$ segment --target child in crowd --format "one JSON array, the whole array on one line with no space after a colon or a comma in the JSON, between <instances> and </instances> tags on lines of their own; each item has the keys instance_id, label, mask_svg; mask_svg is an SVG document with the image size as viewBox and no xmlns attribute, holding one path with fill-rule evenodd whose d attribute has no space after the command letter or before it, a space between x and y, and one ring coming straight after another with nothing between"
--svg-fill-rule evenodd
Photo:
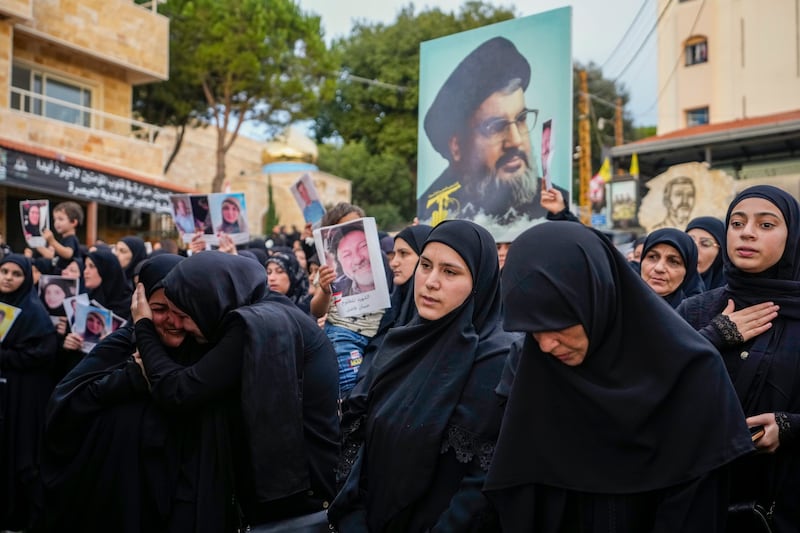
<instances>
[{"instance_id":1,"label":"child in crowd","mask_svg":"<svg viewBox=\"0 0 800 533\"><path fill-rule=\"evenodd\" d=\"M59 272L71 262L73 257L80 258L80 243L76 234L77 227L83 223L84 215L82 207L74 201L66 201L56 205L53 210L53 227L60 236L60 241L55 236L48 228L41 231L47 242L48 247L37 247L38 254L47 259L57 259L54 265L54 271Z\"/></svg>"}]
</instances>

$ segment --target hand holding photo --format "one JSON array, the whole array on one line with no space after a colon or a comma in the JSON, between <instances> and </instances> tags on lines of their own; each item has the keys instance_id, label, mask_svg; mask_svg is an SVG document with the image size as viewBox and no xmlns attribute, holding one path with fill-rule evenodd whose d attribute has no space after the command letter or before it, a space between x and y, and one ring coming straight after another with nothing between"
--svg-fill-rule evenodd
<instances>
[{"instance_id":1,"label":"hand holding photo","mask_svg":"<svg viewBox=\"0 0 800 533\"><path fill-rule=\"evenodd\" d=\"M358 316L383 309L390 305L388 289L376 226L374 218L363 218L334 226L330 226L314 230L314 237L318 256L322 258L335 270L337 276L332 286L333 299L336 303L338 312L343 316Z\"/></svg>"},{"instance_id":2,"label":"hand holding photo","mask_svg":"<svg viewBox=\"0 0 800 533\"><path fill-rule=\"evenodd\" d=\"M78 334L83 338L82 351L88 353L93 349L96 344L111 332L112 316L111 311L100 307L78 303L76 313L74 332Z\"/></svg>"}]
</instances>

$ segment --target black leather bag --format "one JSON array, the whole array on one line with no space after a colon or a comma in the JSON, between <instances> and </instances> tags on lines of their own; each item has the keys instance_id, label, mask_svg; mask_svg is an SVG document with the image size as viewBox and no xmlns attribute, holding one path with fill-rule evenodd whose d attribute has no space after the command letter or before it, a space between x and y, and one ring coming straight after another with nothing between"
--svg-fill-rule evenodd
<instances>
[{"instance_id":1,"label":"black leather bag","mask_svg":"<svg viewBox=\"0 0 800 533\"><path fill-rule=\"evenodd\" d=\"M726 529L726 533L772 533L772 509L767 510L761 505L754 501L750 501L728 505L728 521Z\"/></svg>"}]
</instances>

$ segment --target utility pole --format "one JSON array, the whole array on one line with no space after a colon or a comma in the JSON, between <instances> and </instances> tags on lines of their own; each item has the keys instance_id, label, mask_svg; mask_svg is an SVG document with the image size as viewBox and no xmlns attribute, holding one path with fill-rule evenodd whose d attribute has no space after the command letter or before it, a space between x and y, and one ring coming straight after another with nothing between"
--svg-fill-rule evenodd
<instances>
[{"instance_id":1,"label":"utility pole","mask_svg":"<svg viewBox=\"0 0 800 533\"><path fill-rule=\"evenodd\" d=\"M586 225L590 225L591 207L589 196L589 189L591 177L591 150L589 108L589 97L587 75L585 70L579 70L580 94L578 109L579 113L579 143L580 149L579 172L579 201L581 222Z\"/></svg>"}]
</instances>

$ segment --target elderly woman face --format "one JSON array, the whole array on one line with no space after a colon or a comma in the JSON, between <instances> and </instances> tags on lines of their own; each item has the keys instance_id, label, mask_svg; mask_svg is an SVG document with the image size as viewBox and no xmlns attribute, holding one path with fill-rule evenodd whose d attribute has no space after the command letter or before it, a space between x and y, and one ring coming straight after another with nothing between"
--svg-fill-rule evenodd
<instances>
[{"instance_id":1,"label":"elderly woman face","mask_svg":"<svg viewBox=\"0 0 800 533\"><path fill-rule=\"evenodd\" d=\"M123 241L118 241L115 246L114 251L117 257L122 268L125 269L129 266L131 261L133 257L133 253L126 243Z\"/></svg>"},{"instance_id":2,"label":"elderly woman face","mask_svg":"<svg viewBox=\"0 0 800 533\"><path fill-rule=\"evenodd\" d=\"M557 331L545 331L532 333L532 335L539 345L542 352L548 353L566 365L571 366L577 366L583 363L587 353L589 345L589 340L583 325L579 324Z\"/></svg>"},{"instance_id":3,"label":"elderly woman face","mask_svg":"<svg viewBox=\"0 0 800 533\"><path fill-rule=\"evenodd\" d=\"M680 287L686 275L685 263L680 253L674 246L664 243L653 245L641 258L641 277L656 293L663 297L670 295Z\"/></svg>"},{"instance_id":4,"label":"elderly woman face","mask_svg":"<svg viewBox=\"0 0 800 533\"><path fill-rule=\"evenodd\" d=\"M419 264L416 270L414 291L416 304L420 317L427 320L438 320L463 304L472 291L473 287L472 274L461 256L451 247L439 242L430 242L425 247L420 257Z\"/></svg>"}]
</instances>

